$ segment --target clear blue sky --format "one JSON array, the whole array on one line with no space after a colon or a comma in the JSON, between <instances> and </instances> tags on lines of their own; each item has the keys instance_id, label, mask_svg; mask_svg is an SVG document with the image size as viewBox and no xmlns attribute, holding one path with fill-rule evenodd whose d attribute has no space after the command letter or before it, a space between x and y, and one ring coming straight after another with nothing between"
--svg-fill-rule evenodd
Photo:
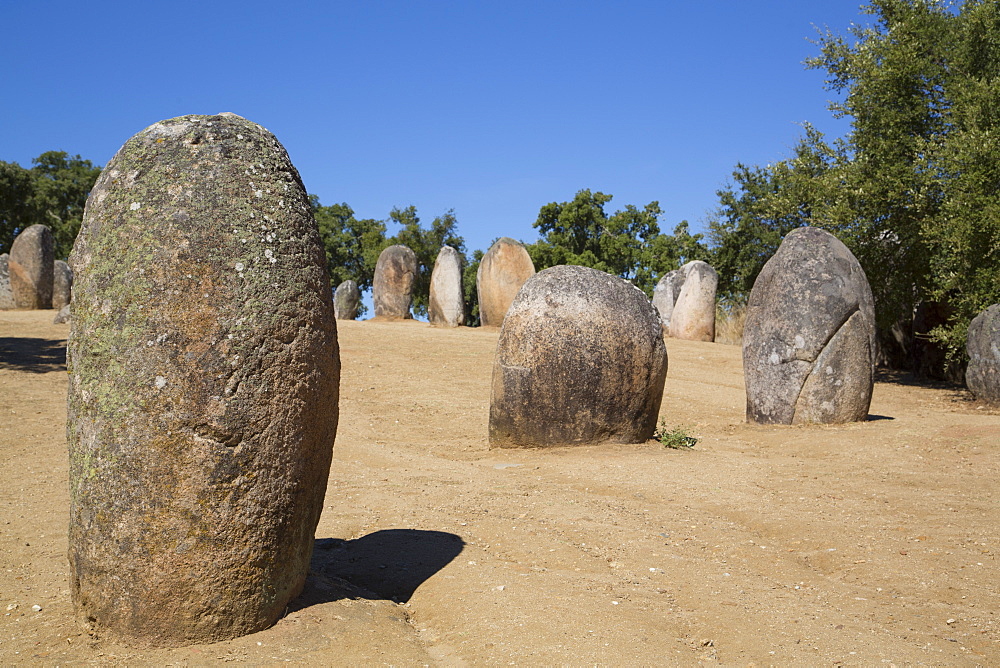
<instances>
[{"instance_id":1,"label":"clear blue sky","mask_svg":"<svg viewBox=\"0 0 1000 668\"><path fill-rule=\"evenodd\" d=\"M359 217L386 218L391 207L414 204L425 224L452 207L470 252L505 234L530 242L538 237L531 225L545 202L570 200L578 189L588 188L614 195L608 211L658 200L665 212L660 227L666 231L685 218L699 231L736 163L764 164L786 156L807 120L833 136L848 129L828 112L822 72L803 68L802 60L816 53L816 27L845 33L851 22L865 22L857 0L536 1L409 0L276 2L211 0L163 2L0 0L1 52L0 159L30 166L32 158L47 150L64 150L104 165L127 138L158 120L190 113L236 112L270 129L285 146L309 190L325 204L348 202Z\"/></svg>"}]
</instances>

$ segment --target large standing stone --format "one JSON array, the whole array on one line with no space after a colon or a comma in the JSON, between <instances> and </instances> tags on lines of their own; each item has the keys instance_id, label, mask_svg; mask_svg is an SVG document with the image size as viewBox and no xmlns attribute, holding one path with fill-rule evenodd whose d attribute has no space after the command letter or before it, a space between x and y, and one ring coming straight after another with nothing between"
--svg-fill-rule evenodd
<instances>
[{"instance_id":1,"label":"large standing stone","mask_svg":"<svg viewBox=\"0 0 1000 668\"><path fill-rule=\"evenodd\" d=\"M659 317L647 297L630 283L600 271L580 266L557 266L541 271L525 283L507 314L501 330L493 372L488 441L492 447L534 447L608 442L629 443L646 441L654 434L667 368L667 358Z\"/></svg>"},{"instance_id":2,"label":"large standing stone","mask_svg":"<svg viewBox=\"0 0 1000 668\"><path fill-rule=\"evenodd\" d=\"M747 400L747 421L776 424L809 423L841 423L866 419L872 395L876 349L873 295L862 268L847 247L832 235L818 228L804 227L791 231L757 277L749 298L743 340L743 355Z\"/></svg>"},{"instance_id":3,"label":"large standing stone","mask_svg":"<svg viewBox=\"0 0 1000 668\"><path fill-rule=\"evenodd\" d=\"M24 309L49 309L52 304L54 261L54 249L52 233L48 226L35 224L20 232L12 244L8 263L9 277L11 289L16 307Z\"/></svg>"},{"instance_id":4,"label":"large standing stone","mask_svg":"<svg viewBox=\"0 0 1000 668\"><path fill-rule=\"evenodd\" d=\"M674 307L683 285L684 274L681 269L675 269L661 277L654 289L652 303L659 313L664 333L669 334L670 323Z\"/></svg>"},{"instance_id":5,"label":"large standing stone","mask_svg":"<svg viewBox=\"0 0 1000 668\"><path fill-rule=\"evenodd\" d=\"M669 333L674 338L697 341L715 341L716 292L718 281L716 270L703 261L693 261L680 268L683 276L681 288L672 309Z\"/></svg>"},{"instance_id":6,"label":"large standing stone","mask_svg":"<svg viewBox=\"0 0 1000 668\"><path fill-rule=\"evenodd\" d=\"M966 373L966 382L969 389L978 400L1000 405L1000 304L994 304L973 319L968 330L967 351L970 358Z\"/></svg>"},{"instance_id":7,"label":"large standing stone","mask_svg":"<svg viewBox=\"0 0 1000 668\"><path fill-rule=\"evenodd\" d=\"M397 244L384 249L378 259L373 278L373 300L375 317L390 319L408 319L413 317L410 311L413 289L417 274L417 261L415 253L406 246Z\"/></svg>"},{"instance_id":8,"label":"large standing stone","mask_svg":"<svg viewBox=\"0 0 1000 668\"><path fill-rule=\"evenodd\" d=\"M339 352L326 260L306 192L282 145L267 130L232 113L213 116L186 116L158 122L128 140L102 172L88 200L83 223L71 257L75 280L68 354L68 429L71 496L69 546L72 600L81 619L111 636L137 645L175 645L219 640L261 630L276 621L304 585L325 492L338 418Z\"/></svg>"},{"instance_id":9,"label":"large standing stone","mask_svg":"<svg viewBox=\"0 0 1000 668\"><path fill-rule=\"evenodd\" d=\"M0 310L12 309L16 307L10 285L8 263L10 254L4 253L0 255Z\"/></svg>"},{"instance_id":10,"label":"large standing stone","mask_svg":"<svg viewBox=\"0 0 1000 668\"><path fill-rule=\"evenodd\" d=\"M500 327L511 304L524 282L536 273L531 259L523 245L514 239L503 237L495 242L483 257L477 271L477 288L481 327Z\"/></svg>"},{"instance_id":11,"label":"large standing stone","mask_svg":"<svg viewBox=\"0 0 1000 668\"><path fill-rule=\"evenodd\" d=\"M430 324L441 326L454 327L463 325L465 317L462 284L462 258L457 250L449 246L444 246L440 250L435 262L430 281L428 316Z\"/></svg>"},{"instance_id":12,"label":"large standing stone","mask_svg":"<svg viewBox=\"0 0 1000 668\"><path fill-rule=\"evenodd\" d=\"M73 277L72 271L66 262L57 259L54 263L53 282L52 305L53 309L59 310L70 303Z\"/></svg>"},{"instance_id":13,"label":"large standing stone","mask_svg":"<svg viewBox=\"0 0 1000 668\"><path fill-rule=\"evenodd\" d=\"M357 317L361 300L361 294L356 282L350 279L337 286L334 296L334 306L336 319L341 320L355 320Z\"/></svg>"}]
</instances>

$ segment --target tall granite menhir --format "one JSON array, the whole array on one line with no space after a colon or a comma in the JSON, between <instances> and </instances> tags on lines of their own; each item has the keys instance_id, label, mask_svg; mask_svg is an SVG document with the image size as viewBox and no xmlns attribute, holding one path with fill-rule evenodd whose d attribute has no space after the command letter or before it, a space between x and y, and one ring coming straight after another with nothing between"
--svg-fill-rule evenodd
<instances>
[{"instance_id":1,"label":"tall granite menhir","mask_svg":"<svg viewBox=\"0 0 1000 668\"><path fill-rule=\"evenodd\" d=\"M357 318L361 301L361 295L357 284L354 280L348 279L338 285L334 293L334 306L336 319L341 320L354 320Z\"/></svg>"},{"instance_id":2,"label":"tall granite menhir","mask_svg":"<svg viewBox=\"0 0 1000 668\"><path fill-rule=\"evenodd\" d=\"M412 294L418 271L417 261L415 253L405 245L398 244L384 248L377 261L373 279L372 295L375 317L382 319L411 319Z\"/></svg>"},{"instance_id":3,"label":"tall granite menhir","mask_svg":"<svg viewBox=\"0 0 1000 668\"><path fill-rule=\"evenodd\" d=\"M71 300L73 276L72 271L66 262L59 260L54 261L52 301L51 307L57 311L68 305Z\"/></svg>"},{"instance_id":4,"label":"tall granite menhir","mask_svg":"<svg viewBox=\"0 0 1000 668\"><path fill-rule=\"evenodd\" d=\"M428 318L432 325L448 327L458 327L464 323L465 315L462 285L462 259L460 254L454 247L444 246L439 251L431 275L429 295Z\"/></svg>"},{"instance_id":5,"label":"tall granite menhir","mask_svg":"<svg viewBox=\"0 0 1000 668\"><path fill-rule=\"evenodd\" d=\"M267 130L234 114L187 116L158 122L129 139L106 167L88 198L83 224L70 259L75 278L69 348L68 428L71 497L69 543L72 601L81 620L111 637L136 646L167 646L216 641L261 630L274 623L303 588L324 497L338 419L339 353L326 259L306 192L282 145Z\"/></svg>"},{"instance_id":6,"label":"tall granite menhir","mask_svg":"<svg viewBox=\"0 0 1000 668\"><path fill-rule=\"evenodd\" d=\"M8 263L10 254L4 253L0 255L0 310L14 309L16 307L10 285Z\"/></svg>"},{"instance_id":7,"label":"tall granite menhir","mask_svg":"<svg viewBox=\"0 0 1000 668\"><path fill-rule=\"evenodd\" d=\"M519 241L503 236L495 242L483 257L477 271L477 289L480 313L480 319L482 327L500 327L508 310L525 281L535 274L534 265L526 249Z\"/></svg>"},{"instance_id":8,"label":"tall granite menhir","mask_svg":"<svg viewBox=\"0 0 1000 668\"><path fill-rule=\"evenodd\" d=\"M866 419L872 395L876 352L874 308L871 289L861 266L846 246L832 235L818 228L804 227L790 231L773 257L767 262L755 282L748 301L743 339L743 357L749 422L773 424L814 423L842 423Z\"/></svg>"},{"instance_id":9,"label":"tall granite menhir","mask_svg":"<svg viewBox=\"0 0 1000 668\"><path fill-rule=\"evenodd\" d=\"M54 243L50 227L40 224L30 226L19 233L12 244L8 264L9 278L13 298L17 308L24 309L48 309L52 307L54 264Z\"/></svg>"}]
</instances>

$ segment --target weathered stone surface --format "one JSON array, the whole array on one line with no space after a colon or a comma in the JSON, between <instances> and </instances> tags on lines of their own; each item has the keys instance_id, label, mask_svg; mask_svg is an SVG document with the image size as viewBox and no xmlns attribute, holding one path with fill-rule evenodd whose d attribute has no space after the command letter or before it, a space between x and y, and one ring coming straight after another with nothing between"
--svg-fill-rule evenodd
<instances>
[{"instance_id":1,"label":"weathered stone surface","mask_svg":"<svg viewBox=\"0 0 1000 668\"><path fill-rule=\"evenodd\" d=\"M373 279L373 300L375 317L389 319L409 319L413 316L410 311L413 288L417 273L417 261L415 253L404 245L397 244L384 249L378 258Z\"/></svg>"},{"instance_id":2,"label":"weathered stone surface","mask_svg":"<svg viewBox=\"0 0 1000 668\"><path fill-rule=\"evenodd\" d=\"M679 296L683 283L684 274L681 269L675 269L664 275L658 282L654 289L652 304L657 310L660 317L663 331L668 334L675 302Z\"/></svg>"},{"instance_id":3,"label":"weathered stone surface","mask_svg":"<svg viewBox=\"0 0 1000 668\"><path fill-rule=\"evenodd\" d=\"M667 356L658 315L646 296L628 282L595 269L576 266L556 266L540 272L525 283L507 314L500 333L493 373L489 429L490 447L536 447L606 442L633 443L648 440L654 433L667 367Z\"/></svg>"},{"instance_id":4,"label":"weathered stone surface","mask_svg":"<svg viewBox=\"0 0 1000 668\"><path fill-rule=\"evenodd\" d=\"M435 262L431 277L429 295L428 319L432 325L454 327L464 324L465 315L464 308L464 297L462 287L462 258L457 250L449 246L444 246L440 250Z\"/></svg>"},{"instance_id":5,"label":"weathered stone surface","mask_svg":"<svg viewBox=\"0 0 1000 668\"><path fill-rule=\"evenodd\" d=\"M0 255L0 310L15 309L15 304L10 286L8 265L9 255L7 252Z\"/></svg>"},{"instance_id":6,"label":"weathered stone surface","mask_svg":"<svg viewBox=\"0 0 1000 668\"><path fill-rule=\"evenodd\" d=\"M804 227L791 231L758 276L749 298L743 340L743 355L747 400L747 421L774 424L810 423L841 423L866 419L872 395L876 349L874 310L871 290L862 268L848 249L832 235L818 228Z\"/></svg>"},{"instance_id":7,"label":"weathered stone surface","mask_svg":"<svg viewBox=\"0 0 1000 668\"><path fill-rule=\"evenodd\" d=\"M303 586L325 493L338 417L339 353L326 258L301 180L280 143L266 129L230 113L214 116L185 116L156 123L128 140L104 169L90 195L71 259L75 280L68 350L68 427L71 497L69 543L72 600L81 619L106 635L134 645L176 645L220 640L261 630L276 621Z\"/></svg>"},{"instance_id":8,"label":"weathered stone surface","mask_svg":"<svg viewBox=\"0 0 1000 668\"><path fill-rule=\"evenodd\" d=\"M477 272L477 287L481 327L500 327L511 304L524 282L536 273L530 257L523 245L514 239L503 237L496 241L483 257Z\"/></svg>"},{"instance_id":9,"label":"weathered stone surface","mask_svg":"<svg viewBox=\"0 0 1000 668\"><path fill-rule=\"evenodd\" d=\"M1000 404L1000 304L994 304L973 319L968 330L967 351L970 358L966 373L966 382L969 389L978 400L994 404Z\"/></svg>"},{"instance_id":10,"label":"weathered stone surface","mask_svg":"<svg viewBox=\"0 0 1000 668\"><path fill-rule=\"evenodd\" d=\"M356 282L350 279L337 286L334 296L334 306L336 319L341 320L355 320L358 315L359 308L361 301L361 294Z\"/></svg>"},{"instance_id":11,"label":"weathered stone surface","mask_svg":"<svg viewBox=\"0 0 1000 668\"><path fill-rule=\"evenodd\" d=\"M22 231L12 243L8 264L9 278L14 301L17 308L28 309L49 309L52 303L54 253L53 238L50 230L46 225L35 224Z\"/></svg>"},{"instance_id":12,"label":"weathered stone surface","mask_svg":"<svg viewBox=\"0 0 1000 668\"><path fill-rule=\"evenodd\" d=\"M59 310L70 303L73 277L72 271L67 263L61 260L54 261L53 283L52 304L53 309Z\"/></svg>"},{"instance_id":13,"label":"weathered stone surface","mask_svg":"<svg viewBox=\"0 0 1000 668\"><path fill-rule=\"evenodd\" d=\"M53 324L63 324L69 322L71 313L69 304L65 304L67 305L62 306L56 315L53 320Z\"/></svg>"},{"instance_id":14,"label":"weathered stone surface","mask_svg":"<svg viewBox=\"0 0 1000 668\"><path fill-rule=\"evenodd\" d=\"M715 341L716 292L718 279L715 269L703 261L693 261L686 264L679 270L682 275L681 288L672 309L669 328L670 336L683 340L704 341Z\"/></svg>"}]
</instances>

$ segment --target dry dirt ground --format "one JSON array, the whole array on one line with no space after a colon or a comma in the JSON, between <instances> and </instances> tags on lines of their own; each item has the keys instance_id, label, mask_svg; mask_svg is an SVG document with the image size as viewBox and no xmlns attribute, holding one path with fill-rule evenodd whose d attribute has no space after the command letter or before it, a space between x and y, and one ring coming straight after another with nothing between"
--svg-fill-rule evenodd
<instances>
[{"instance_id":1,"label":"dry dirt ground","mask_svg":"<svg viewBox=\"0 0 1000 668\"><path fill-rule=\"evenodd\" d=\"M0 664L202 665L234 661L258 666L282 663L353 665L865 665L1000 665L1000 520L1000 413L980 407L956 390L893 382L877 383L869 422L841 426L763 427L743 424L744 394L738 347L668 339L669 371L660 415L671 425L684 425L700 439L693 450L668 450L656 443L527 451L489 450L486 438L491 367L497 333L473 329L439 330L420 322L340 322L343 369L340 430L307 591L275 626L261 633L219 644L150 651L133 650L85 633L73 618L67 583L67 467L64 438L66 376L63 348L67 325L50 325L54 312L0 312L0 648Z\"/></svg>"}]
</instances>

